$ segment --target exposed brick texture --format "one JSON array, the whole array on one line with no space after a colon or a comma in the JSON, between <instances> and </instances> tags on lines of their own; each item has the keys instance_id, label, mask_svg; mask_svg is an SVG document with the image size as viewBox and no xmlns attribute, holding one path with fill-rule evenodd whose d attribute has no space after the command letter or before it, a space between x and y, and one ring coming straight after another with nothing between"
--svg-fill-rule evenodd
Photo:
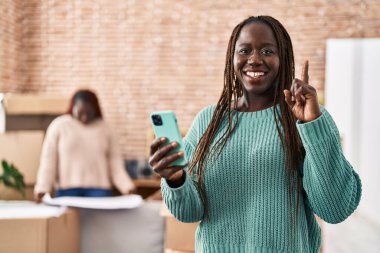
<instances>
[{"instance_id":1,"label":"exposed brick texture","mask_svg":"<svg viewBox=\"0 0 380 253\"><path fill-rule=\"evenodd\" d=\"M25 61L24 56L22 41L24 31L20 20L22 20L22 11L20 1L0 1L0 91L15 92L20 92L25 81L23 78L21 65Z\"/></svg>"},{"instance_id":2,"label":"exposed brick texture","mask_svg":"<svg viewBox=\"0 0 380 253\"><path fill-rule=\"evenodd\" d=\"M380 1L344 1L340 0L290 1L275 0L217 1L193 0L182 1L166 0L147 1L129 0L0 0L0 91L48 94L70 96L78 87L88 87L97 91L106 118L114 128L126 159L146 158L146 134L150 126L148 116L151 111L166 109L176 110L181 127L188 127L198 111L206 105L216 102L222 89L225 55L228 39L233 28L238 22L250 15L270 14L280 20L288 30L293 40L297 68L295 73L300 74L302 62L306 59L310 60L310 83L317 87L321 97L323 92L325 69L325 47L327 38L359 38L380 36Z\"/></svg>"}]
</instances>

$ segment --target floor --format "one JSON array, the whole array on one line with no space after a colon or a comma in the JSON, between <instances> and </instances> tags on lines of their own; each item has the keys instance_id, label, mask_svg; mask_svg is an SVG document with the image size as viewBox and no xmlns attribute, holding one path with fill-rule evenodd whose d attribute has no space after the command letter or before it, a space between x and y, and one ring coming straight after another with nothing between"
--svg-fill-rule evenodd
<instances>
[{"instance_id":1,"label":"floor","mask_svg":"<svg viewBox=\"0 0 380 253\"><path fill-rule=\"evenodd\" d=\"M323 237L324 243L324 249L323 253L380 253L380 224L376 224L367 219L359 214L355 213L345 221L342 223L333 225L324 223L324 233Z\"/></svg>"}]
</instances>

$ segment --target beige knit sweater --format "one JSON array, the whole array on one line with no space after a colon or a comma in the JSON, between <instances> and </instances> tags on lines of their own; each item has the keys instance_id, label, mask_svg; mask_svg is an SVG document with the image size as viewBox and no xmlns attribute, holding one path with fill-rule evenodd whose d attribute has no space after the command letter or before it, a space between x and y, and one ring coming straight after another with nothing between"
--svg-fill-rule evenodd
<instances>
[{"instance_id":1,"label":"beige knit sweater","mask_svg":"<svg viewBox=\"0 0 380 253\"><path fill-rule=\"evenodd\" d=\"M125 193L134 188L134 184L127 174L124 168L122 159L117 147L116 141L112 136L110 129L103 120L97 120L89 125L85 125L75 119L70 115L64 115L57 118L52 122L47 131L42 150L36 185L34 189L35 193L49 192L53 185L57 188L63 189L81 187L90 188L94 187L108 189L115 185L121 193Z\"/></svg>"}]
</instances>

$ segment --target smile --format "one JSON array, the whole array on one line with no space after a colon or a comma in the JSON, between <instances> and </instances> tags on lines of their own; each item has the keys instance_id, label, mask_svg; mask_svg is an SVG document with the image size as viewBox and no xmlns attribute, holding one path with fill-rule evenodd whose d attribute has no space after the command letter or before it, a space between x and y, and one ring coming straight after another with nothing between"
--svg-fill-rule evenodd
<instances>
[{"instance_id":1,"label":"smile","mask_svg":"<svg viewBox=\"0 0 380 253\"><path fill-rule=\"evenodd\" d=\"M267 73L263 72L255 72L249 71L244 73L246 74L246 75L253 78L258 78L263 76Z\"/></svg>"}]
</instances>

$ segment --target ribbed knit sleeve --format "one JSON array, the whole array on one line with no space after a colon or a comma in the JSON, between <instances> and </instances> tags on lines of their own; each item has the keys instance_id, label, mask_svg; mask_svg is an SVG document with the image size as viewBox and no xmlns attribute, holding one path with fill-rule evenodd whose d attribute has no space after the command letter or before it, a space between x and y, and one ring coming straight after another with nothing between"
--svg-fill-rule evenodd
<instances>
[{"instance_id":1,"label":"ribbed knit sleeve","mask_svg":"<svg viewBox=\"0 0 380 253\"><path fill-rule=\"evenodd\" d=\"M34 190L34 194L43 193L47 193L51 191L51 189L55 182L57 177L58 163L58 153L59 131L59 125L55 119L49 126L46 133L41 153L39 170L38 171L36 183Z\"/></svg>"},{"instance_id":2,"label":"ribbed knit sleeve","mask_svg":"<svg viewBox=\"0 0 380 253\"><path fill-rule=\"evenodd\" d=\"M189 223L202 220L204 214L204 210L198 189L196 177L196 174L190 175L186 170L186 179L183 185L177 188L173 188L168 185L165 179L162 179L161 184L163 199L170 212L172 213L174 217L180 221ZM201 134L201 126L206 124L204 115L211 110L210 106L199 113L193 122L186 136L183 140L183 145L187 161L191 161L197 144Z\"/></svg>"},{"instance_id":3,"label":"ribbed knit sleeve","mask_svg":"<svg viewBox=\"0 0 380 253\"><path fill-rule=\"evenodd\" d=\"M200 221L203 217L204 212L202 203L194 182L187 173L185 183L181 187L177 188L172 188L168 186L167 182L163 179L161 184L163 197L165 203L171 214L178 220L182 222L190 223Z\"/></svg>"},{"instance_id":4,"label":"ribbed knit sleeve","mask_svg":"<svg viewBox=\"0 0 380 253\"><path fill-rule=\"evenodd\" d=\"M312 209L319 217L329 223L337 223L341 222L354 212L358 205L361 197L361 182L359 176L353 169L351 165L346 159L343 154L338 130L330 114L322 107L322 114L319 118L307 123L296 122L306 153L303 168L303 186Z\"/></svg>"}]
</instances>

